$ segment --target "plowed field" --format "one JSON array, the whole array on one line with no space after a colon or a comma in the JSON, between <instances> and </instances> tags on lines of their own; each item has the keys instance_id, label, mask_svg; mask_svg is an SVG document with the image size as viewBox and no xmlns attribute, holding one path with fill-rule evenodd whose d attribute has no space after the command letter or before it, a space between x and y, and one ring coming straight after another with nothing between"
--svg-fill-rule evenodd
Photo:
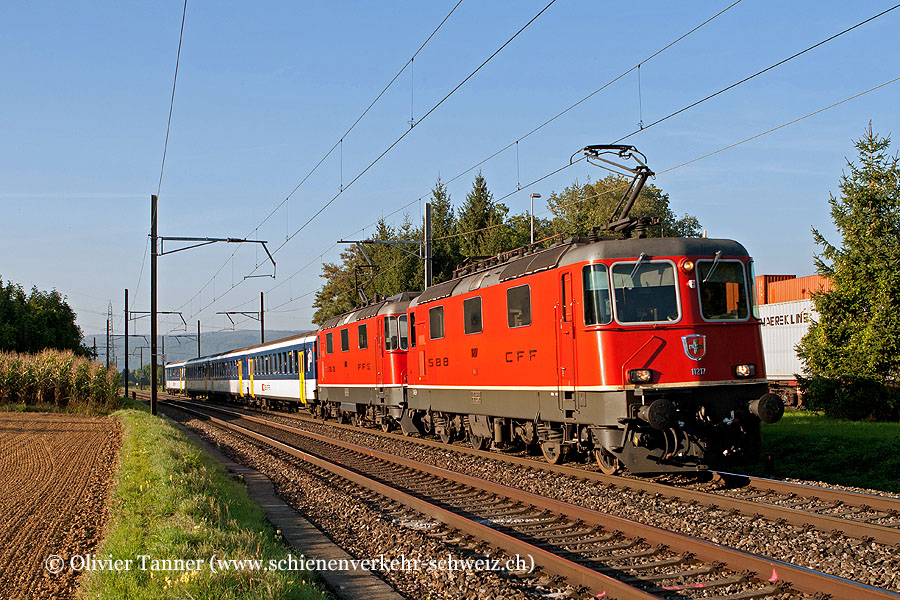
<instances>
[{"instance_id":1,"label":"plowed field","mask_svg":"<svg viewBox=\"0 0 900 600\"><path fill-rule=\"evenodd\" d=\"M112 477L121 440L121 431L116 419L62 414L18 413L0 413L0 598L69 598L74 596L79 575L66 565L58 574L50 574L45 567L48 556L57 555L67 562L72 555L93 553L102 535L107 516L107 505Z\"/></svg>"}]
</instances>

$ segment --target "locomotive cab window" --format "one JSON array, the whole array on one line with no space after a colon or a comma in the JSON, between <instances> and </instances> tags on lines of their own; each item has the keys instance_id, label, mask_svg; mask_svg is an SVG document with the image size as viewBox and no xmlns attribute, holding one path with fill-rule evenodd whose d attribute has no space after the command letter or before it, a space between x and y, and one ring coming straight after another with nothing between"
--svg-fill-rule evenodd
<instances>
[{"instance_id":1,"label":"locomotive cab window","mask_svg":"<svg viewBox=\"0 0 900 600\"><path fill-rule=\"evenodd\" d=\"M600 264L586 265L583 270L584 306L584 315L585 325L609 324L612 320L612 310L607 265Z\"/></svg>"},{"instance_id":2,"label":"locomotive cab window","mask_svg":"<svg viewBox=\"0 0 900 600\"><path fill-rule=\"evenodd\" d=\"M398 316L388 316L384 317L385 336L385 350L406 350L408 347L408 336L406 315Z\"/></svg>"},{"instance_id":3,"label":"locomotive cab window","mask_svg":"<svg viewBox=\"0 0 900 600\"><path fill-rule=\"evenodd\" d=\"M482 299L479 295L465 300L463 304L464 320L464 330L465 334L472 334L481 333L483 329L482 316Z\"/></svg>"},{"instance_id":4,"label":"locomotive cab window","mask_svg":"<svg viewBox=\"0 0 900 600\"><path fill-rule=\"evenodd\" d=\"M345 352L349 351L349 328L345 328L340 331L341 345L341 351Z\"/></svg>"},{"instance_id":5,"label":"locomotive cab window","mask_svg":"<svg viewBox=\"0 0 900 600\"><path fill-rule=\"evenodd\" d=\"M368 343L367 328L367 324L358 324L358 350L367 349Z\"/></svg>"},{"instance_id":6,"label":"locomotive cab window","mask_svg":"<svg viewBox=\"0 0 900 600\"><path fill-rule=\"evenodd\" d=\"M706 320L743 320L748 318L749 314L747 289L744 266L740 261L728 260L703 260L697 262L697 276L702 317Z\"/></svg>"},{"instance_id":7,"label":"locomotive cab window","mask_svg":"<svg viewBox=\"0 0 900 600\"><path fill-rule=\"evenodd\" d=\"M507 290L508 327L513 328L527 326L531 324L530 288L527 284L522 286L512 287Z\"/></svg>"},{"instance_id":8,"label":"locomotive cab window","mask_svg":"<svg viewBox=\"0 0 900 600\"><path fill-rule=\"evenodd\" d=\"M329 354L333 353L333 334L334 333L330 332L326 334L326 353Z\"/></svg>"},{"instance_id":9,"label":"locomotive cab window","mask_svg":"<svg viewBox=\"0 0 900 600\"><path fill-rule=\"evenodd\" d=\"M444 306L438 306L429 309L429 336L431 340L444 338Z\"/></svg>"},{"instance_id":10,"label":"locomotive cab window","mask_svg":"<svg viewBox=\"0 0 900 600\"><path fill-rule=\"evenodd\" d=\"M668 322L677 321L680 316L676 286L675 269L671 262L654 262L639 260L637 262L619 263L613 266L612 270L616 318L621 323Z\"/></svg>"}]
</instances>

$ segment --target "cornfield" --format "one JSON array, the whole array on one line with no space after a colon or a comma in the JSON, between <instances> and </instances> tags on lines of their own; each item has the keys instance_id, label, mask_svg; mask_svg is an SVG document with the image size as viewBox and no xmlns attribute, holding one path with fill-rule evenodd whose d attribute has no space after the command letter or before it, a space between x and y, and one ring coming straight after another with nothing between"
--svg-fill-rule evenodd
<instances>
[{"instance_id":1,"label":"cornfield","mask_svg":"<svg viewBox=\"0 0 900 600\"><path fill-rule=\"evenodd\" d=\"M45 350L38 354L23 354L0 352L0 404L50 405L61 408L69 407L86 410L108 410L116 407L121 375L114 369L108 370L98 362L91 362L68 351Z\"/></svg>"}]
</instances>

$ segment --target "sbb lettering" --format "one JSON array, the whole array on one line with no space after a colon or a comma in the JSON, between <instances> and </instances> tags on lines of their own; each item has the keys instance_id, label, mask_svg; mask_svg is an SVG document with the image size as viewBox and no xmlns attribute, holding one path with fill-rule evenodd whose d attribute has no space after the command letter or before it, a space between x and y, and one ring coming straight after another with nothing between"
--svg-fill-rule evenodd
<instances>
[{"instance_id":1,"label":"sbb lettering","mask_svg":"<svg viewBox=\"0 0 900 600\"><path fill-rule=\"evenodd\" d=\"M434 367L449 366L449 357L437 357L435 358L428 358L427 363L429 367Z\"/></svg>"}]
</instances>

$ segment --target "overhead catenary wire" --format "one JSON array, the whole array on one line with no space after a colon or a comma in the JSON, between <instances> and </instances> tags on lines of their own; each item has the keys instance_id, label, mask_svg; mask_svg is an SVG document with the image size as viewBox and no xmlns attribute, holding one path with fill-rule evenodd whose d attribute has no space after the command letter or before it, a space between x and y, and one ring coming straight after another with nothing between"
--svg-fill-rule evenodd
<instances>
[{"instance_id":1,"label":"overhead catenary wire","mask_svg":"<svg viewBox=\"0 0 900 600\"><path fill-rule=\"evenodd\" d=\"M301 180L294 187L279 204L274 207L267 215L252 231L257 230L265 224L306 182L333 153L339 147L343 150L342 146L344 140L353 130L397 80L407 68L443 26L464 0L459 0L413 54L349 127ZM213 276L210 280L205 283L197 294L182 305L181 309L211 283L224 267L224 264ZM229 258L233 258L242 244L238 244ZM343 189L343 177L341 173L341 186ZM289 237L286 231L286 242Z\"/></svg>"},{"instance_id":2,"label":"overhead catenary wire","mask_svg":"<svg viewBox=\"0 0 900 600\"><path fill-rule=\"evenodd\" d=\"M899 8L900 4L897 4L871 17L866 19L796 53L715 92L667 115L612 142L616 144L634 135L650 128L730 90L743 84L800 56L835 39Z\"/></svg>"},{"instance_id":3,"label":"overhead catenary wire","mask_svg":"<svg viewBox=\"0 0 900 600\"><path fill-rule=\"evenodd\" d=\"M272 252L273 257L295 237L299 234L357 181L394 148L415 128L411 127L402 134L352 179L345 185L329 200L321 207L302 225ZM473 77L526 29L554 4L558 0L552 0L509 38L477 67L434 105L416 122L416 126L426 119ZM191 300L201 293L209 283L208 281ZM228 293L243 282L239 282L224 293ZM257 270L258 266L252 270L251 274Z\"/></svg>"}]
</instances>

